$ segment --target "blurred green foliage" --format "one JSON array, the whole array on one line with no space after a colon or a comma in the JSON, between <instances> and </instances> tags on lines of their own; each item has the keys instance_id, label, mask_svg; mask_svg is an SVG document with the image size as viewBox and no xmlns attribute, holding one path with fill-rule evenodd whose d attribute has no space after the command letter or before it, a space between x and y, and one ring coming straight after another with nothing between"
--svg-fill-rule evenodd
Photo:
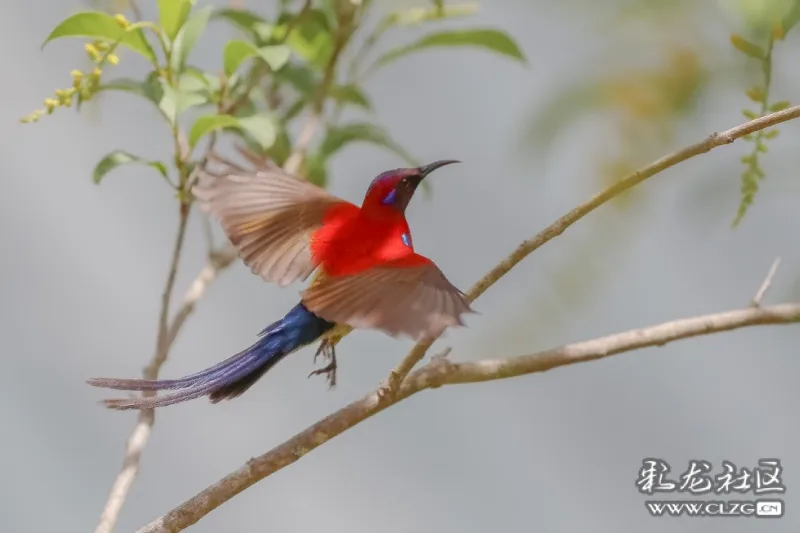
<instances>
[{"instance_id":1,"label":"blurred green foliage","mask_svg":"<svg viewBox=\"0 0 800 533\"><path fill-rule=\"evenodd\" d=\"M145 164L161 173L177 189L178 197L188 202L189 169L204 159L221 132L239 138L255 155L282 167L299 143L290 133L295 121L315 116L322 132L320 143L299 148L305 153L298 173L323 186L327 184L329 164L334 156L351 143L368 143L391 151L410 164L419 163L376 122L376 113L362 84L371 74L405 57L436 47L473 47L524 63L524 55L511 37L501 30L486 28L434 29L437 21L467 17L476 11L477 4L433 2L397 11L380 12L371 0L313 0L277 2L277 13L269 14L236 8L233 4L219 10L195 0L154 0L158 20L142 20L141 6L131 0L113 0L94 10L75 13L58 24L44 43L63 38L87 38L86 51L93 65L90 72L73 70L73 85L45 101L45 107L24 118L22 122L34 122L57 109L84 102L105 91L122 91L150 102L157 108L175 139L175 155L171 165L117 149L103 158L94 171L95 183L119 165L134 163ZM220 70L208 71L194 65L192 52L210 24L226 24L238 30L239 37L228 41L220 52ZM126 51L134 52L150 64L150 70L142 79L110 78L106 75ZM419 40L386 50L384 37L393 32L417 26L434 28ZM364 113L364 118L341 124L340 118L347 107Z\"/></svg>"},{"instance_id":2,"label":"blurred green foliage","mask_svg":"<svg viewBox=\"0 0 800 533\"><path fill-rule=\"evenodd\" d=\"M539 155L547 153L557 139L574 123L593 113L608 118L609 133L603 141L614 147L600 149L597 177L603 186L615 181L626 173L664 154L683 120L693 115L706 89L714 82L733 73L748 76L753 63L758 63L758 80L742 91L758 108L743 110L745 118L752 119L790 106L789 100L772 99L771 89L774 48L800 20L800 0L720 0L714 4L689 0L612 0L601 5L583 0L564 0L565 8L595 9L599 16L598 30L606 39L599 46L608 47L602 71L582 77L558 91L530 117L521 138L525 151ZM741 181L740 204L733 224L738 224L753 201L764 173L758 156L767 151L766 141L778 134L774 128L747 137L754 145L750 153L742 157L745 168ZM729 21L730 45L741 54L730 62L730 49L724 49L705 29L708 18ZM644 67L633 65L638 57L647 54L660 60L647 59ZM630 194L614 201L617 208L623 208ZM631 193L640 196L645 193L637 189Z\"/></svg>"},{"instance_id":3,"label":"blurred green foliage","mask_svg":"<svg viewBox=\"0 0 800 533\"><path fill-rule=\"evenodd\" d=\"M757 110L743 109L743 115L750 120L790 107L791 103L787 100L771 101L771 94L773 63L776 42L784 40L785 36L800 20L800 0L783 0L770 2L742 2L749 15L749 29L755 41L764 43L763 47L738 34L732 34L731 39L732 45L750 59L759 62L762 77L759 83L746 90L747 97L759 106ZM766 141L778 135L777 128L770 128L745 137L746 141L754 143L752 151L741 158L745 168L741 178L741 198L739 207L732 226L738 225L746 214L748 207L752 204L759 189L759 183L766 175L760 164L760 155L767 152Z\"/></svg>"},{"instance_id":4,"label":"blurred green foliage","mask_svg":"<svg viewBox=\"0 0 800 533\"><path fill-rule=\"evenodd\" d=\"M790 101L772 96L772 63L784 37L800 19L800 0L719 0L711 3L692 0L609 0L601 3L588 0L561 0L558 6L583 21L592 21L586 30L596 47L586 68L576 68L576 77L549 91L552 96L537 105L525 119L518 149L520 157L544 159L554 153L554 145L579 123L589 118L600 119L602 125L590 146L579 146L582 153L590 150L595 172L586 173L594 188L603 188L676 148L680 129L693 119L711 90L731 87L757 106L743 111L747 120L790 106ZM575 321L575 314L586 308L594 294L602 287L602 279L613 271L605 258L622 254L636 235L637 219L647 213L653 189L636 188L612 201L613 212L601 214L557 264L539 266L547 270L548 293L533 295L530 313L520 313L519 322L505 326L498 339L515 333L537 339ZM778 134L773 127L748 137L754 145L742 159L745 166L734 225L739 223L753 201L765 173L760 164L769 139ZM717 127L733 126L737 120L732 112L729 121ZM721 39L718 28L723 27L730 39Z\"/></svg>"}]
</instances>

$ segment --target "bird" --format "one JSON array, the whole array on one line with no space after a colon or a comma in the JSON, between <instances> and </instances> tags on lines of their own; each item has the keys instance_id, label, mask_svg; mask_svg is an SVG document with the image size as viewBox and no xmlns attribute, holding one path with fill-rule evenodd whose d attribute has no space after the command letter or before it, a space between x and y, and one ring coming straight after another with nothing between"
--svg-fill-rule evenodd
<instances>
[{"instance_id":1,"label":"bird","mask_svg":"<svg viewBox=\"0 0 800 533\"><path fill-rule=\"evenodd\" d=\"M321 340L313 361L321 354L329 360L329 365L308 375L325 374L331 387L336 386L336 344L355 328L377 329L393 337L404 336L416 339L439 334L450 326L463 326L462 314L474 313L464 293L450 282L432 260L415 252L405 211L421 182L435 170L460 161L441 160L417 167L399 168L381 172L372 180L359 207L312 183L280 169L261 165L250 171L230 163L223 173L199 170L199 181L191 190L202 211L217 219L244 264L257 276L282 288L316 273L298 302L285 316L264 328L251 346L205 370L177 379L146 380L142 379L89 378L91 386L126 391L174 391L166 394L102 400L106 407L117 410L157 408L208 395L212 404L238 397L290 353Z\"/></svg>"}]
</instances>

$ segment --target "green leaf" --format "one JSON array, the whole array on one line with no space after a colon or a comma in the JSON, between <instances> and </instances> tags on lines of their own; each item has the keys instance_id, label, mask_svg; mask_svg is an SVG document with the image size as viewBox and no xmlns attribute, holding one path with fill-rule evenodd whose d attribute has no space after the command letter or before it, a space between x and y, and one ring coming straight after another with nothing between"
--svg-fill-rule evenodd
<instances>
[{"instance_id":1,"label":"green leaf","mask_svg":"<svg viewBox=\"0 0 800 533\"><path fill-rule=\"evenodd\" d=\"M193 67L187 67L181 76L179 84L183 90L205 94L207 95L210 102L214 103L218 103L220 97L221 85L220 77Z\"/></svg>"},{"instance_id":2,"label":"green leaf","mask_svg":"<svg viewBox=\"0 0 800 533\"><path fill-rule=\"evenodd\" d=\"M432 8L418 7L393 13L387 16L381 23L381 27L385 29L394 26L405 26L416 25L430 21L467 16L474 14L479 9L476 2L462 4L438 5Z\"/></svg>"},{"instance_id":3,"label":"green leaf","mask_svg":"<svg viewBox=\"0 0 800 533\"><path fill-rule=\"evenodd\" d=\"M272 45L268 46L265 46L258 49L259 56L267 63L273 72L277 71L287 64L291 54L291 51L289 47L285 45Z\"/></svg>"},{"instance_id":4,"label":"green leaf","mask_svg":"<svg viewBox=\"0 0 800 533\"><path fill-rule=\"evenodd\" d=\"M760 87L754 87L745 91L746 95L753 101L759 103L763 103L766 95L764 89Z\"/></svg>"},{"instance_id":5,"label":"green leaf","mask_svg":"<svg viewBox=\"0 0 800 533\"><path fill-rule=\"evenodd\" d=\"M158 0L159 21L162 28L163 28L170 40L174 40L177 34L185 22L196 0Z\"/></svg>"},{"instance_id":6,"label":"green leaf","mask_svg":"<svg viewBox=\"0 0 800 533\"><path fill-rule=\"evenodd\" d=\"M215 114L213 115L205 115L198 118L193 125L189 133L188 139L190 147L194 147L202 137L216 130L226 128L239 128L239 119L230 115L221 115Z\"/></svg>"},{"instance_id":7,"label":"green leaf","mask_svg":"<svg viewBox=\"0 0 800 533\"><path fill-rule=\"evenodd\" d=\"M179 79L179 85L183 91L209 93L219 89L219 78L203 71L192 67L187 67Z\"/></svg>"},{"instance_id":8,"label":"green leaf","mask_svg":"<svg viewBox=\"0 0 800 533\"><path fill-rule=\"evenodd\" d=\"M742 109L742 113L747 119L752 120L759 118L758 114L752 111L747 109Z\"/></svg>"},{"instance_id":9,"label":"green leaf","mask_svg":"<svg viewBox=\"0 0 800 533\"><path fill-rule=\"evenodd\" d=\"M212 16L212 20L221 19L225 20L237 27L251 34L254 38L258 38L259 34L257 28L268 25L268 22L260 16L248 10L226 8L215 11Z\"/></svg>"},{"instance_id":10,"label":"green leaf","mask_svg":"<svg viewBox=\"0 0 800 533\"><path fill-rule=\"evenodd\" d=\"M152 63L157 65L157 61L154 51L139 28L127 32L110 14L94 11L84 11L71 16L65 19L55 27L42 45L42 48L51 41L59 38L70 37L77 37L90 38L106 42L120 42L120 44L142 55Z\"/></svg>"},{"instance_id":11,"label":"green leaf","mask_svg":"<svg viewBox=\"0 0 800 533\"><path fill-rule=\"evenodd\" d=\"M238 40L233 40L226 43L223 53L223 60L224 70L227 76L231 76L238 68L244 60L257 54L257 48L249 42Z\"/></svg>"},{"instance_id":12,"label":"green leaf","mask_svg":"<svg viewBox=\"0 0 800 533\"><path fill-rule=\"evenodd\" d=\"M269 148L275 141L277 132L272 118L266 114L261 114L240 118L230 115L215 115L203 115L196 120L189 133L189 146L193 148L202 137L216 130L228 128L236 129L248 134L264 149Z\"/></svg>"},{"instance_id":13,"label":"green leaf","mask_svg":"<svg viewBox=\"0 0 800 533\"><path fill-rule=\"evenodd\" d=\"M257 46L269 44L273 44L277 41L282 41L283 33L289 29L289 20L284 24L273 24L255 13L247 10L235 9L222 9L217 11L212 15L212 19L221 19L230 23L244 32L248 33Z\"/></svg>"},{"instance_id":14,"label":"green leaf","mask_svg":"<svg viewBox=\"0 0 800 533\"><path fill-rule=\"evenodd\" d=\"M778 101L769 106L769 111L772 112L777 112L785 109L791 106L791 102L783 100L785 101Z\"/></svg>"},{"instance_id":15,"label":"green leaf","mask_svg":"<svg viewBox=\"0 0 800 533\"><path fill-rule=\"evenodd\" d=\"M789 11L784 17L781 23L782 28L784 35L790 31L797 23L800 19L800 0L794 0L792 8Z\"/></svg>"},{"instance_id":16,"label":"green leaf","mask_svg":"<svg viewBox=\"0 0 800 533\"><path fill-rule=\"evenodd\" d=\"M311 94L319 82L319 76L306 65L295 64L289 63L275 75L279 80L287 82L291 85L301 94L307 96Z\"/></svg>"},{"instance_id":17,"label":"green leaf","mask_svg":"<svg viewBox=\"0 0 800 533\"><path fill-rule=\"evenodd\" d=\"M291 141L285 128L280 122L276 123L277 130L276 140L270 148L269 147L268 153L275 163L281 166L283 166L291 153Z\"/></svg>"},{"instance_id":18,"label":"green leaf","mask_svg":"<svg viewBox=\"0 0 800 533\"><path fill-rule=\"evenodd\" d=\"M401 146L393 140L383 128L369 123L353 123L342 126L330 128L316 155L324 162L348 144L355 142L366 142L380 146L398 155L413 166L419 166L419 162Z\"/></svg>"},{"instance_id":19,"label":"green leaf","mask_svg":"<svg viewBox=\"0 0 800 533\"><path fill-rule=\"evenodd\" d=\"M239 124L239 128L243 131L248 134L265 150L269 148L275 143L277 136L277 130L273 119L269 114L262 113L244 117L238 118Z\"/></svg>"},{"instance_id":20,"label":"green leaf","mask_svg":"<svg viewBox=\"0 0 800 533\"><path fill-rule=\"evenodd\" d=\"M211 14L213 8L208 6L196 11L193 16L186 21L179 31L173 42L172 51L172 59L171 64L173 69L179 73L183 70L190 52L205 29Z\"/></svg>"},{"instance_id":21,"label":"green leaf","mask_svg":"<svg viewBox=\"0 0 800 533\"><path fill-rule=\"evenodd\" d=\"M333 50L333 36L326 15L318 9L311 9L295 27L286 39L286 43L301 57L305 59L314 67L320 69L326 66Z\"/></svg>"},{"instance_id":22,"label":"green leaf","mask_svg":"<svg viewBox=\"0 0 800 533\"><path fill-rule=\"evenodd\" d=\"M168 175L166 166L162 163L158 161L150 161L121 150L116 150L111 152L98 162L93 173L93 182L98 185L106 174L112 170L122 165L134 163L144 164L156 170L168 181Z\"/></svg>"},{"instance_id":23,"label":"green leaf","mask_svg":"<svg viewBox=\"0 0 800 533\"><path fill-rule=\"evenodd\" d=\"M730 38L732 45L747 55L758 59L762 59L766 58L766 51L754 43L748 41L738 34L733 34Z\"/></svg>"},{"instance_id":24,"label":"green leaf","mask_svg":"<svg viewBox=\"0 0 800 533\"><path fill-rule=\"evenodd\" d=\"M272 71L278 71L288 62L291 52L289 47L285 45L275 45L258 48L251 43L240 40L232 40L227 43L224 50L224 70L229 77L236 71L243 61L251 57L257 56L265 61Z\"/></svg>"},{"instance_id":25,"label":"green leaf","mask_svg":"<svg viewBox=\"0 0 800 533\"><path fill-rule=\"evenodd\" d=\"M506 33L498 30L484 29L473 29L439 32L428 35L411 44L392 50L381 57L372 65L371 69L376 69L405 56L412 53L435 47L474 46L496 52L524 63L525 58L518 46Z\"/></svg>"},{"instance_id":26,"label":"green leaf","mask_svg":"<svg viewBox=\"0 0 800 533\"><path fill-rule=\"evenodd\" d=\"M354 85L350 84L346 85L335 86L330 89L329 95L333 100L343 104L351 104L366 110L372 110L372 104L364 93L357 87Z\"/></svg>"},{"instance_id":27,"label":"green leaf","mask_svg":"<svg viewBox=\"0 0 800 533\"><path fill-rule=\"evenodd\" d=\"M357 5L363 3L362 0L345 0L345 3L340 0L321 0L319 7L319 11L324 17L328 29L337 27L339 14L337 12L347 16L347 12L352 12ZM349 5L345 5L349 1ZM293 15L287 15L290 17Z\"/></svg>"},{"instance_id":28,"label":"green leaf","mask_svg":"<svg viewBox=\"0 0 800 533\"><path fill-rule=\"evenodd\" d=\"M174 88L164 81L159 79L162 93L158 106L171 125L176 123L178 116L189 108L209 103L210 95L206 93L193 76L182 76L179 81L177 88Z\"/></svg>"}]
</instances>

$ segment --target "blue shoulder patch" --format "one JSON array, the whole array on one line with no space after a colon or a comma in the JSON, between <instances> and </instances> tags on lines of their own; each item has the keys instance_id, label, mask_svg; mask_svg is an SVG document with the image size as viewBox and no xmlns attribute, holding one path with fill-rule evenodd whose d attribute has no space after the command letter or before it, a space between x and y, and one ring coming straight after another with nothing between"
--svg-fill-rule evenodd
<instances>
[{"instance_id":1,"label":"blue shoulder patch","mask_svg":"<svg viewBox=\"0 0 800 533\"><path fill-rule=\"evenodd\" d=\"M411 241L411 236L407 233L403 233L401 236L402 242L403 242L405 246L410 247L412 246Z\"/></svg>"}]
</instances>

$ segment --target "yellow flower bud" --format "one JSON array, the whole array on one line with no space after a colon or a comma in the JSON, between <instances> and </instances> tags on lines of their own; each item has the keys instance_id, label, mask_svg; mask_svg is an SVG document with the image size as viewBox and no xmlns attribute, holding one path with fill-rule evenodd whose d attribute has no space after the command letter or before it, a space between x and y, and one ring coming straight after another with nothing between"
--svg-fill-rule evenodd
<instances>
[{"instance_id":1,"label":"yellow flower bud","mask_svg":"<svg viewBox=\"0 0 800 533\"><path fill-rule=\"evenodd\" d=\"M54 108L58 106L59 102L57 100L50 98L48 98L44 100L44 104L47 110L48 115L49 114L53 112Z\"/></svg>"},{"instance_id":2,"label":"yellow flower bud","mask_svg":"<svg viewBox=\"0 0 800 533\"><path fill-rule=\"evenodd\" d=\"M98 81L102 73L101 69L97 67L96 67L92 70L91 75L93 81Z\"/></svg>"},{"instance_id":3,"label":"yellow flower bud","mask_svg":"<svg viewBox=\"0 0 800 533\"><path fill-rule=\"evenodd\" d=\"M118 14L113 17L122 28L127 28L130 24L130 23L123 14Z\"/></svg>"},{"instance_id":4,"label":"yellow flower bud","mask_svg":"<svg viewBox=\"0 0 800 533\"><path fill-rule=\"evenodd\" d=\"M56 89L55 93L58 99L60 105L69 106L71 102L71 98L75 91L74 87L67 89Z\"/></svg>"},{"instance_id":5,"label":"yellow flower bud","mask_svg":"<svg viewBox=\"0 0 800 533\"><path fill-rule=\"evenodd\" d=\"M78 70L74 70L70 72L73 79L73 88L76 89L80 86L84 75L84 73Z\"/></svg>"},{"instance_id":6,"label":"yellow flower bud","mask_svg":"<svg viewBox=\"0 0 800 533\"><path fill-rule=\"evenodd\" d=\"M117 65L119 62L119 57L114 54L109 54L106 59L112 65Z\"/></svg>"}]
</instances>

